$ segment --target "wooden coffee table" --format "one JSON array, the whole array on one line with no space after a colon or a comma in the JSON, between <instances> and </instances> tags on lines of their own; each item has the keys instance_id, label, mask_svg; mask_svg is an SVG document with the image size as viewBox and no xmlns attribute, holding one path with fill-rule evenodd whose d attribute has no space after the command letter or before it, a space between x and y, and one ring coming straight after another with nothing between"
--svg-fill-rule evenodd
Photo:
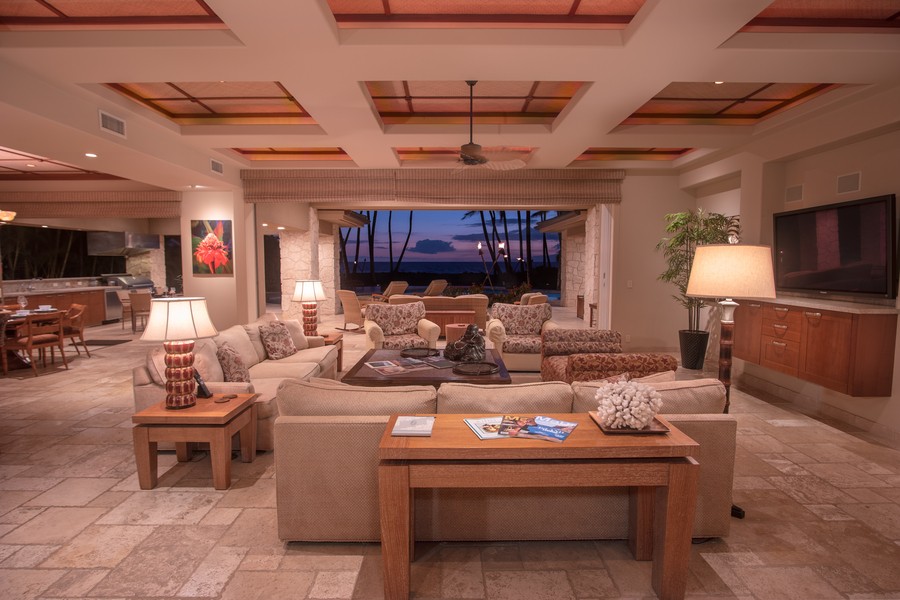
<instances>
[{"instance_id":1,"label":"wooden coffee table","mask_svg":"<svg viewBox=\"0 0 900 600\"><path fill-rule=\"evenodd\" d=\"M383 375L366 366L366 362L389 360L395 360L400 358L400 350L381 350L369 350L347 373L342 379L342 382L352 385L375 387L409 385L431 385L438 388L442 383L503 384L511 384L511 378L502 359L494 348L486 350L485 362L494 362L499 368L499 372L488 375L462 375L454 373L452 368L444 368L440 369L432 368L391 375Z\"/></svg>"},{"instance_id":2,"label":"wooden coffee table","mask_svg":"<svg viewBox=\"0 0 900 600\"><path fill-rule=\"evenodd\" d=\"M685 598L699 465L693 457L699 454L699 444L662 418L671 431L660 435L605 435L586 412L547 415L579 424L563 443L514 438L488 443L475 437L462 418L493 415L437 414L431 437L395 437L390 434L397 415L390 418L379 445L379 500L385 600L408 599L410 589L410 560L414 560L412 531L415 512L413 488L536 487L584 487L627 486L629 491L629 547L636 560L652 560L652 586L660 599L668 600Z\"/></svg>"},{"instance_id":3,"label":"wooden coffee table","mask_svg":"<svg viewBox=\"0 0 900 600\"><path fill-rule=\"evenodd\" d=\"M240 432L242 462L251 462L255 459L256 443L257 409L255 399L259 394L237 394L226 402L218 403L214 400L223 398L223 394L216 394L209 398L197 398L197 404L187 409L172 410L166 409L164 400L133 415L133 436L140 489L153 489L157 484L157 442L175 442L177 458L181 463L190 459L189 442L209 442L214 489L228 489L231 481L231 441L234 434Z\"/></svg>"}]
</instances>

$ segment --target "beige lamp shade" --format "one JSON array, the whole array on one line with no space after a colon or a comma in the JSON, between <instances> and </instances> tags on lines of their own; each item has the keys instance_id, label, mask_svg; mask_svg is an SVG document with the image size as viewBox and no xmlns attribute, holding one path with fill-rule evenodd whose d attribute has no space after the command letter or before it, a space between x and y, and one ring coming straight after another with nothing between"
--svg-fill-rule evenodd
<instances>
[{"instance_id":1,"label":"beige lamp shade","mask_svg":"<svg viewBox=\"0 0 900 600\"><path fill-rule=\"evenodd\" d=\"M769 246L733 244L697 246L686 291L687 296L705 298L730 298L775 299L775 290L771 251Z\"/></svg>"},{"instance_id":2,"label":"beige lamp shade","mask_svg":"<svg viewBox=\"0 0 900 600\"><path fill-rule=\"evenodd\" d=\"M140 339L150 341L183 341L214 337L218 332L210 319L207 308L206 299L201 297L183 297L154 299L151 303L151 309L147 324Z\"/></svg>"},{"instance_id":3,"label":"beige lamp shade","mask_svg":"<svg viewBox=\"0 0 900 600\"><path fill-rule=\"evenodd\" d=\"M317 280L296 280L294 294L292 300L295 301L311 303L312 302L318 302L327 299L321 282Z\"/></svg>"}]
</instances>

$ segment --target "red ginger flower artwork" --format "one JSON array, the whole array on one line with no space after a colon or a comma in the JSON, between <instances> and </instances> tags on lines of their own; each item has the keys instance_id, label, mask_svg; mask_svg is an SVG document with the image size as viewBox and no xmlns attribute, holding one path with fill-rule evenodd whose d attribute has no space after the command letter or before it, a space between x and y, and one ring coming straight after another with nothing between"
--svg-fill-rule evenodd
<instances>
[{"instance_id":1,"label":"red ginger flower artwork","mask_svg":"<svg viewBox=\"0 0 900 600\"><path fill-rule=\"evenodd\" d=\"M226 232L222 221L215 222L215 227L211 227L207 221L203 223L206 234L201 240L202 231L194 234L194 240L195 248L194 252L195 264L204 265L208 268L210 274L216 274L221 267L226 273L230 264L230 244L225 241L225 237L231 237ZM194 271L197 272L197 266Z\"/></svg>"}]
</instances>

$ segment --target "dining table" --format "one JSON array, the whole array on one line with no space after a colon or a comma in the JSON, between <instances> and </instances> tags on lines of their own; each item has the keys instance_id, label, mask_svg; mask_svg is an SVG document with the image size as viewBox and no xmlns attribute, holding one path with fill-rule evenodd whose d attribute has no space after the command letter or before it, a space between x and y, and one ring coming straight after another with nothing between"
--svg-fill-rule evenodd
<instances>
[{"instance_id":1,"label":"dining table","mask_svg":"<svg viewBox=\"0 0 900 600\"><path fill-rule=\"evenodd\" d=\"M23 368L30 368L30 363L28 358L17 352L6 348L6 339L8 334L14 334L17 328L25 323L25 318L32 313L37 314L50 314L64 312L54 307L47 308L49 309L18 310L0 309L0 352L8 352L8 367L10 370Z\"/></svg>"}]
</instances>

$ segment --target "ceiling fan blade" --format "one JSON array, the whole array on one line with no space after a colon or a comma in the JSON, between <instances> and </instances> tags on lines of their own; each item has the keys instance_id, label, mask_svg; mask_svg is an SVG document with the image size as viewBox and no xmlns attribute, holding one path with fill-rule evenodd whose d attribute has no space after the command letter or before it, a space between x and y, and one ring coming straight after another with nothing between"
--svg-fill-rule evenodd
<instances>
[{"instance_id":1,"label":"ceiling fan blade","mask_svg":"<svg viewBox=\"0 0 900 600\"><path fill-rule=\"evenodd\" d=\"M490 170L499 171L506 171L524 168L526 165L525 161L518 159L495 161L489 161L485 159L484 167Z\"/></svg>"}]
</instances>

